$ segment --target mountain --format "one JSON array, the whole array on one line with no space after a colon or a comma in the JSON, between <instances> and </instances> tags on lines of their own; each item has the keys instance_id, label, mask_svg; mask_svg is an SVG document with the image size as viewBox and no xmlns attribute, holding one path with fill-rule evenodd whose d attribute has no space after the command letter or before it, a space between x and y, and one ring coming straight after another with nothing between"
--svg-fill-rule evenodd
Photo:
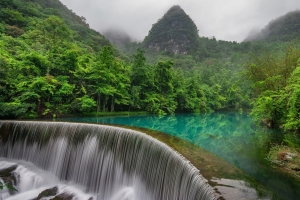
<instances>
[{"instance_id":1,"label":"mountain","mask_svg":"<svg viewBox=\"0 0 300 200\"><path fill-rule=\"evenodd\" d=\"M249 33L248 37L244 40L247 41L255 41L259 40L274 41L284 41L282 42L290 41L299 37L300 35L300 10L296 10L288 13L287 14L276 19L271 21L267 26L260 31L253 34Z\"/></svg>"},{"instance_id":2,"label":"mountain","mask_svg":"<svg viewBox=\"0 0 300 200\"><path fill-rule=\"evenodd\" d=\"M144 39L143 44L146 48L152 49L156 49L158 52L163 50L172 52L175 54L190 54L198 49L199 45L199 41L198 30L195 24L192 20L184 11L180 6L177 5L170 8L165 15L154 24L149 32L148 36Z\"/></svg>"},{"instance_id":3,"label":"mountain","mask_svg":"<svg viewBox=\"0 0 300 200\"><path fill-rule=\"evenodd\" d=\"M0 0L0 33L4 33L14 37L18 37L27 32L40 20L45 19L51 16L56 16L62 19L66 24L72 31L72 36L75 41L80 41L94 50L99 51L102 47L106 45L110 45L109 41L102 35L98 32L94 30L89 28L85 18L76 14L71 10L70 10L58 0L25 0Z\"/></svg>"}]
</instances>

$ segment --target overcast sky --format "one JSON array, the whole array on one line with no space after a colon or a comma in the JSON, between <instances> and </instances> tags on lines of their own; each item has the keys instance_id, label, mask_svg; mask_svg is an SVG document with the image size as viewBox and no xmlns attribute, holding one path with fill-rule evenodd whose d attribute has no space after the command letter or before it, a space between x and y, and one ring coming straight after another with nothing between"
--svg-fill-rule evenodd
<instances>
[{"instance_id":1,"label":"overcast sky","mask_svg":"<svg viewBox=\"0 0 300 200\"><path fill-rule=\"evenodd\" d=\"M138 41L142 41L149 31L154 23L166 13L168 9L174 5L180 5L195 23L199 30L199 35L209 37L215 36L219 40L236 41L240 42L244 40L252 29L260 29L267 25L269 21L285 14L290 11L300 9L300 0L61 0L61 2L78 15L86 17L90 27L102 33L109 29L119 29L125 31L133 38Z\"/></svg>"}]
</instances>

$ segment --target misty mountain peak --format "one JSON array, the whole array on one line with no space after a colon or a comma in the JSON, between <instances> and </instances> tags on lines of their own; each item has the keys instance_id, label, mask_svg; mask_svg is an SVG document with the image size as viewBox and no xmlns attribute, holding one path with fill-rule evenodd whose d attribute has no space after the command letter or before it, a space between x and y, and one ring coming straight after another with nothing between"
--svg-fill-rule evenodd
<instances>
[{"instance_id":1,"label":"misty mountain peak","mask_svg":"<svg viewBox=\"0 0 300 200\"><path fill-rule=\"evenodd\" d=\"M172 6L167 12L166 15L175 14L186 14L182 8L178 5L176 5Z\"/></svg>"},{"instance_id":2,"label":"misty mountain peak","mask_svg":"<svg viewBox=\"0 0 300 200\"><path fill-rule=\"evenodd\" d=\"M296 10L294 11L288 12L288 13L269 22L270 23L266 26L260 31L255 32L251 31L245 40L246 41L255 41L259 40L276 41L284 41L284 42L292 40L298 38L300 34L300 10Z\"/></svg>"},{"instance_id":3,"label":"misty mountain peak","mask_svg":"<svg viewBox=\"0 0 300 200\"><path fill-rule=\"evenodd\" d=\"M189 16L185 12L180 6L176 5L170 8L158 22L154 24L149 32L148 36L145 38L143 43L146 48L154 49L158 51L169 51L175 54L189 54L193 51L196 50L199 45L199 41L198 30L195 24Z\"/></svg>"}]
</instances>

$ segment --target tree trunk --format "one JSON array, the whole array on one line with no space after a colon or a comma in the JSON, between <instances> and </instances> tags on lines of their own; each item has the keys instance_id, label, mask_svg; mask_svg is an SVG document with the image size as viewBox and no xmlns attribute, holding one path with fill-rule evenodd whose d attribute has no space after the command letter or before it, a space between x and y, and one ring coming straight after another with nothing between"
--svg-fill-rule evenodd
<instances>
[{"instance_id":1,"label":"tree trunk","mask_svg":"<svg viewBox=\"0 0 300 200\"><path fill-rule=\"evenodd\" d=\"M105 112L106 108L106 100L107 102L106 98L108 97L104 96L103 105L103 112Z\"/></svg>"},{"instance_id":2,"label":"tree trunk","mask_svg":"<svg viewBox=\"0 0 300 200\"><path fill-rule=\"evenodd\" d=\"M41 102L42 101L38 100L37 109L37 115L40 116L40 106Z\"/></svg>"},{"instance_id":3,"label":"tree trunk","mask_svg":"<svg viewBox=\"0 0 300 200\"><path fill-rule=\"evenodd\" d=\"M97 98L97 112L99 112L100 111L101 103L100 95L98 93Z\"/></svg>"},{"instance_id":4,"label":"tree trunk","mask_svg":"<svg viewBox=\"0 0 300 200\"><path fill-rule=\"evenodd\" d=\"M112 97L111 104L111 112L115 111L114 110L114 105L115 101L114 103L114 97Z\"/></svg>"}]
</instances>

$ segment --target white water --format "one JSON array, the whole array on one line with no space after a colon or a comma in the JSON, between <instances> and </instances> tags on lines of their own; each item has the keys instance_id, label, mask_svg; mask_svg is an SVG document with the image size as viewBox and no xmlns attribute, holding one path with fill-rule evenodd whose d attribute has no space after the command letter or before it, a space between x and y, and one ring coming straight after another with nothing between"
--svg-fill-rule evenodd
<instances>
[{"instance_id":1,"label":"white water","mask_svg":"<svg viewBox=\"0 0 300 200\"><path fill-rule=\"evenodd\" d=\"M13 200L19 200L32 199L36 197L43 191L50 188L57 187L58 191L57 195L64 193L70 194L74 194L74 198L79 200L83 199L87 199L91 197L96 197L91 194L87 194L83 192L83 188L81 188L71 183L62 182L52 173L38 168L31 163L23 161L15 160L9 160L0 158L0 170L16 165L18 166L13 172L14 176L17 177L17 183L15 188L19 191L13 195L10 195L8 189L4 189L0 194L0 199ZM48 198L44 198L44 200L50 199L53 195Z\"/></svg>"},{"instance_id":2,"label":"white water","mask_svg":"<svg viewBox=\"0 0 300 200\"><path fill-rule=\"evenodd\" d=\"M164 144L150 137L138 132L126 129L106 126L86 124L39 122L26 122L0 121L0 133L4 142L0 141L0 155L6 159L17 159L18 168L14 171L22 177L16 186L20 193L10 196L3 195L3 199L11 199L22 200L37 197L40 192L46 189L58 186L60 192L76 194L73 199L88 199L92 196L98 200L178 200L215 199L213 191L204 178L200 175L198 170L190 164L187 160ZM19 162L20 159L35 164L30 166ZM39 173L35 166L46 171Z\"/></svg>"}]
</instances>

